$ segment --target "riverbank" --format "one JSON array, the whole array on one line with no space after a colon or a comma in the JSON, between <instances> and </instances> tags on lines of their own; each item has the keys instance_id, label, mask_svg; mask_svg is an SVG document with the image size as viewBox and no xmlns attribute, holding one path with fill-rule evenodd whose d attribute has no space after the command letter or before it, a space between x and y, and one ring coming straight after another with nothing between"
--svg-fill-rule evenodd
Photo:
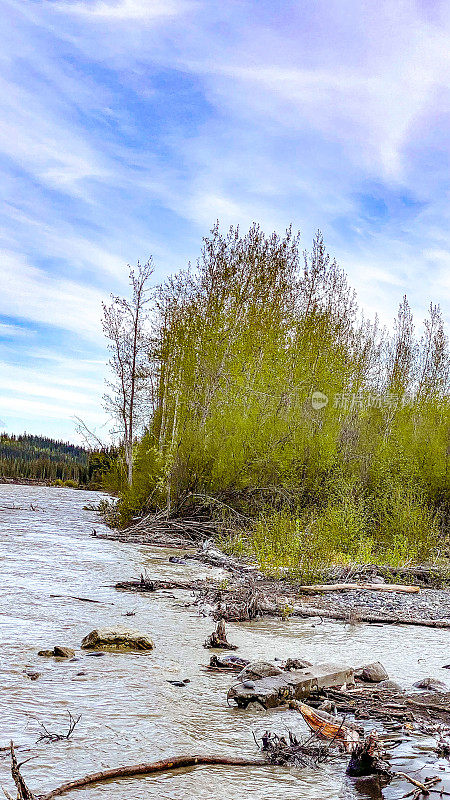
<instances>
[{"instance_id":1,"label":"riverbank","mask_svg":"<svg viewBox=\"0 0 450 800\"><path fill-rule=\"evenodd\" d=\"M432 627L450 628L450 572L446 569L433 566L401 567L397 568L373 565L354 565L330 569L326 584L361 584L359 588L325 592L301 589L299 583L287 578L276 579L267 577L253 564L228 556L217 549L214 538L209 530L200 531L196 541L192 534L186 535L182 520L174 520L162 526L139 522L127 531L113 530L102 534L103 538L141 545L177 547L184 550L184 560L191 559L225 569L230 577L218 587L192 587L209 603L213 616L235 621L249 619L248 596L252 596L252 616L321 616L346 622L364 622L378 624L421 625ZM370 584L377 583L379 587L393 581L402 582L407 586L415 584L420 588L417 593L383 591L369 588Z\"/></svg>"}]
</instances>

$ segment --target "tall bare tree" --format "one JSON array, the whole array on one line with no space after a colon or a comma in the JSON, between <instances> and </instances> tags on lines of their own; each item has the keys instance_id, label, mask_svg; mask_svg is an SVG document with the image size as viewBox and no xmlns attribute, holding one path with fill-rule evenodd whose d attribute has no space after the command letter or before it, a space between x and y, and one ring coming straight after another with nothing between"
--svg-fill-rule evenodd
<instances>
[{"instance_id":1,"label":"tall bare tree","mask_svg":"<svg viewBox=\"0 0 450 800\"><path fill-rule=\"evenodd\" d=\"M148 303L150 299L149 280L153 271L151 258L146 264L142 265L138 262L136 270L130 268L129 279L131 290L131 298L127 299L111 295L111 305L103 304L103 331L108 340L108 346L111 356L109 362L113 376L112 380L107 382L109 392L104 395L104 404L107 411L118 423L115 433L120 433L123 439L128 481L131 485L133 476L133 444L134 438L145 417L145 412L147 407L146 398L148 390L147 378L148 374L148 336L146 332L146 323L148 319Z\"/></svg>"}]
</instances>

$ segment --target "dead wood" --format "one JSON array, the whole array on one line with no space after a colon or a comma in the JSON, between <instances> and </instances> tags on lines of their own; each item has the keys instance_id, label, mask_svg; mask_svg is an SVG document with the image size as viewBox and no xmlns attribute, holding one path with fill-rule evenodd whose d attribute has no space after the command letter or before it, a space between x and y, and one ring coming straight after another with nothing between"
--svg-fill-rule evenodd
<instances>
[{"instance_id":1,"label":"dead wood","mask_svg":"<svg viewBox=\"0 0 450 800\"><path fill-rule=\"evenodd\" d=\"M237 646L229 643L226 636L225 623L223 619L220 619L217 624L216 630L207 638L204 644L204 648L217 648L231 650L236 650Z\"/></svg>"},{"instance_id":2,"label":"dead wood","mask_svg":"<svg viewBox=\"0 0 450 800\"><path fill-rule=\"evenodd\" d=\"M139 580L126 581L122 581L115 584L115 588L121 590L131 591L139 593L150 593L161 590L180 589L192 591L200 591L204 586L204 582L196 580L192 581L170 581L154 579L150 579L141 575Z\"/></svg>"},{"instance_id":3,"label":"dead wood","mask_svg":"<svg viewBox=\"0 0 450 800\"><path fill-rule=\"evenodd\" d=\"M18 800L50 800L78 788L82 788L97 783L122 778L144 776L157 773L201 765L252 766L267 766L267 761L262 759L249 759L238 757L206 756L199 755L189 756L179 756L154 762L115 768L97 772L65 783L43 795L35 796L28 788L20 773L20 764L18 765L15 757L13 743L11 743L11 767L13 778L18 789Z\"/></svg>"},{"instance_id":4,"label":"dead wood","mask_svg":"<svg viewBox=\"0 0 450 800\"><path fill-rule=\"evenodd\" d=\"M26 784L21 774L20 769L25 762L18 763L16 757L13 743L12 740L10 744L11 764L11 771L12 777L17 788L17 800L37 800Z\"/></svg>"},{"instance_id":5,"label":"dead wood","mask_svg":"<svg viewBox=\"0 0 450 800\"><path fill-rule=\"evenodd\" d=\"M395 777L402 778L410 783L417 788L420 789L421 793L425 795L429 795L429 791L430 785L426 785L415 779L405 773L401 772L395 772L394 775ZM440 778L431 779L433 782L433 784L441 780Z\"/></svg>"},{"instance_id":6,"label":"dead wood","mask_svg":"<svg viewBox=\"0 0 450 800\"><path fill-rule=\"evenodd\" d=\"M413 585L384 584L364 583L336 583L333 584L300 585L298 588L299 592L312 593L333 592L338 591L363 590L385 592L410 593L420 593L420 587Z\"/></svg>"},{"instance_id":7,"label":"dead wood","mask_svg":"<svg viewBox=\"0 0 450 800\"><path fill-rule=\"evenodd\" d=\"M75 729L76 725L80 722L81 718L81 713L76 719L68 710L69 720L69 724L68 729L66 733L60 733L48 731L48 730L43 723L39 723L42 729L42 732L37 740L37 742L43 741L50 742L60 741L64 740L68 740L72 735Z\"/></svg>"},{"instance_id":8,"label":"dead wood","mask_svg":"<svg viewBox=\"0 0 450 800\"><path fill-rule=\"evenodd\" d=\"M82 597L68 595L50 594L50 598L66 599L70 599L89 603L107 605L114 605L113 603Z\"/></svg>"},{"instance_id":9,"label":"dead wood","mask_svg":"<svg viewBox=\"0 0 450 800\"><path fill-rule=\"evenodd\" d=\"M315 734L299 739L289 730L287 736L280 736L276 733L267 731L261 736L261 744L255 739L256 743L260 746L270 764L282 766L311 767L317 768L319 764L338 754L332 750L332 742L325 743L319 740Z\"/></svg>"},{"instance_id":10,"label":"dead wood","mask_svg":"<svg viewBox=\"0 0 450 800\"><path fill-rule=\"evenodd\" d=\"M446 619L430 620L421 618L409 617L404 617L395 615L367 614L362 614L358 613L357 621L376 624L386 624L407 625L450 629L450 620ZM294 607L291 613L293 616L310 617L320 617L334 620L348 622L348 614L321 608L307 608L303 607Z\"/></svg>"}]
</instances>

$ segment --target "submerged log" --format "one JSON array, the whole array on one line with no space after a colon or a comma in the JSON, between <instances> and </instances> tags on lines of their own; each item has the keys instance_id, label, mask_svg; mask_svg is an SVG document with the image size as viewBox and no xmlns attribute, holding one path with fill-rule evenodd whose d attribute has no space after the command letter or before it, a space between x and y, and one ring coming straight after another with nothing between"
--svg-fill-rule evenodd
<instances>
[{"instance_id":1,"label":"submerged log","mask_svg":"<svg viewBox=\"0 0 450 800\"><path fill-rule=\"evenodd\" d=\"M98 772L66 783L46 794L39 797L39 800L49 800L77 788L82 788L86 786L101 782L128 777L135 777L170 771L182 768L193 767L204 765L254 766L266 766L267 762L262 759L252 759L194 755L195 756L180 756L155 762L121 767Z\"/></svg>"},{"instance_id":2,"label":"submerged log","mask_svg":"<svg viewBox=\"0 0 450 800\"><path fill-rule=\"evenodd\" d=\"M263 759L251 759L239 757L210 756L206 755L180 756L149 763L121 767L100 771L65 783L45 794L37 796L33 794L26 784L20 772L21 764L17 764L13 742L10 743L11 760L11 772L18 791L18 800L51 800L77 788L82 788L97 783L121 778L142 776L189 767L195 767L201 765L258 766L267 766L267 761Z\"/></svg>"}]
</instances>

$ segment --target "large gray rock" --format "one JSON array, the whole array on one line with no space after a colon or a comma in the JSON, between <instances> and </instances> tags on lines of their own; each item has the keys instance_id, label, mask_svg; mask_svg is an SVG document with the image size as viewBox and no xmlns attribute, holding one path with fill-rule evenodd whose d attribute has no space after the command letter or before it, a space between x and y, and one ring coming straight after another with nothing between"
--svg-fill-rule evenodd
<instances>
[{"instance_id":1,"label":"large gray rock","mask_svg":"<svg viewBox=\"0 0 450 800\"><path fill-rule=\"evenodd\" d=\"M441 681L437 679L429 677L426 677L418 681L413 684L414 688L416 688L436 692L446 692L448 687Z\"/></svg>"},{"instance_id":2,"label":"large gray rock","mask_svg":"<svg viewBox=\"0 0 450 800\"><path fill-rule=\"evenodd\" d=\"M356 670L355 669L354 677L366 682L378 683L388 679L389 677L383 665L379 662L374 662L363 666Z\"/></svg>"},{"instance_id":3,"label":"large gray rock","mask_svg":"<svg viewBox=\"0 0 450 800\"><path fill-rule=\"evenodd\" d=\"M258 661L260 662L251 662L238 674L237 679L241 681L248 680L257 680L268 677L277 676L282 674L282 670L278 667L268 662Z\"/></svg>"},{"instance_id":4,"label":"large gray rock","mask_svg":"<svg viewBox=\"0 0 450 800\"><path fill-rule=\"evenodd\" d=\"M125 650L146 651L154 649L154 644L150 637L139 632L117 626L113 628L95 629L82 640L81 647L84 649L108 649L121 651Z\"/></svg>"},{"instance_id":5,"label":"large gray rock","mask_svg":"<svg viewBox=\"0 0 450 800\"><path fill-rule=\"evenodd\" d=\"M267 708L273 708L284 704L294 699L303 699L322 688L339 687L353 679L353 669L347 666L332 664L317 664L305 669L285 671L275 675L254 680L246 679L232 685L228 693L228 699L233 699L240 708L246 708L251 702L257 702Z\"/></svg>"}]
</instances>

